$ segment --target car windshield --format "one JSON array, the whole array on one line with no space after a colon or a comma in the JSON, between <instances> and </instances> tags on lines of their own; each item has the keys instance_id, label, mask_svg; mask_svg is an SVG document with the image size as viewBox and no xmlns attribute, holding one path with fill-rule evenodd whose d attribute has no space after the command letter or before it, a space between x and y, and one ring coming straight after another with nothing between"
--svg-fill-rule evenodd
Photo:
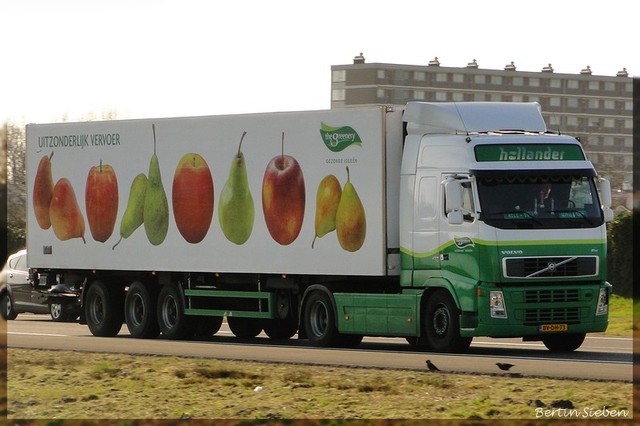
<instances>
[{"instance_id":1,"label":"car windshield","mask_svg":"<svg viewBox=\"0 0 640 426\"><path fill-rule=\"evenodd\" d=\"M540 228L554 229L559 228L584 228L600 226L603 220L596 189L592 178L581 176L515 176L513 177L481 177L477 178L478 194L482 211L481 219L494 226L505 229Z\"/></svg>"}]
</instances>

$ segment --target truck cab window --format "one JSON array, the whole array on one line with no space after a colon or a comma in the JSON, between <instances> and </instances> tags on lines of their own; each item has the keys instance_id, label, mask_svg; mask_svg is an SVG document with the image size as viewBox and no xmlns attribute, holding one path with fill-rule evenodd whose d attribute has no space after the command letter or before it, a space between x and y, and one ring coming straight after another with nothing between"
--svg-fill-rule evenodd
<instances>
[{"instance_id":1,"label":"truck cab window","mask_svg":"<svg viewBox=\"0 0 640 426\"><path fill-rule=\"evenodd\" d=\"M482 210L481 219L497 227L507 229L545 228L552 229L597 227L603 220L599 206L599 202L593 178L581 176L518 176L516 177L483 177L478 179L478 192Z\"/></svg>"}]
</instances>

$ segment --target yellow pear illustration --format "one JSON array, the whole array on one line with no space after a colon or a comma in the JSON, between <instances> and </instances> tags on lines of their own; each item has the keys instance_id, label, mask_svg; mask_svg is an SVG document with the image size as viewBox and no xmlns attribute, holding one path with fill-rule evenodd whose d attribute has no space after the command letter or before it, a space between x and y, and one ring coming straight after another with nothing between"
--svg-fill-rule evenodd
<instances>
[{"instance_id":1,"label":"yellow pear illustration","mask_svg":"<svg viewBox=\"0 0 640 426\"><path fill-rule=\"evenodd\" d=\"M312 244L312 249L317 238L321 238L328 233L336 229L336 216L342 193L342 188L337 178L333 175L328 175L322 179L317 189L316 202L315 225L315 235Z\"/></svg>"},{"instance_id":2,"label":"yellow pear illustration","mask_svg":"<svg viewBox=\"0 0 640 426\"><path fill-rule=\"evenodd\" d=\"M354 252L360 249L365 241L366 233L366 217L364 207L353 185L350 180L349 168L347 166L347 181L343 188L336 214L336 230L339 243L343 249L350 252Z\"/></svg>"}]
</instances>

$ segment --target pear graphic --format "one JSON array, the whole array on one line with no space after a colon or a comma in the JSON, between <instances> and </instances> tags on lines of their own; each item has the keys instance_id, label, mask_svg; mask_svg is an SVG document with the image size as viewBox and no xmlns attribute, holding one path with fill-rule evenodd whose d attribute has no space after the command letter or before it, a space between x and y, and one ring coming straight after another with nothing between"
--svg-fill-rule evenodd
<instances>
[{"instance_id":1,"label":"pear graphic","mask_svg":"<svg viewBox=\"0 0 640 426\"><path fill-rule=\"evenodd\" d=\"M162 243L167 235L169 220L169 210L167 197L162 183L158 157L156 154L156 138L155 125L152 125L154 144L154 152L151 158L149 167L147 189L144 197L143 216L143 223L147 237L151 244L158 245Z\"/></svg>"},{"instance_id":2,"label":"pear graphic","mask_svg":"<svg viewBox=\"0 0 640 426\"><path fill-rule=\"evenodd\" d=\"M336 230L339 243L343 249L350 252L354 252L360 249L364 242L366 235L366 217L363 205L353 185L350 180L349 168L347 166L347 181L344 186L336 214Z\"/></svg>"},{"instance_id":3,"label":"pear graphic","mask_svg":"<svg viewBox=\"0 0 640 426\"><path fill-rule=\"evenodd\" d=\"M219 220L222 231L228 240L238 245L244 244L250 236L253 228L255 212L253 199L250 190L248 182L246 163L241 148L243 140L246 134L246 130L242 135L240 141L237 154L233 158L228 178L224 186L220 195Z\"/></svg>"},{"instance_id":4,"label":"pear graphic","mask_svg":"<svg viewBox=\"0 0 640 426\"><path fill-rule=\"evenodd\" d=\"M50 156L43 156L39 163L34 183L33 192L33 205L36 219L39 225L43 229L48 229L51 227L50 208L54 185L52 174L51 160L53 156L53 151Z\"/></svg>"},{"instance_id":5,"label":"pear graphic","mask_svg":"<svg viewBox=\"0 0 640 426\"><path fill-rule=\"evenodd\" d=\"M128 238L143 222L143 210L148 178L143 173L139 173L134 179L131 185L127 206L120 225L120 238L118 241L112 248L113 249L121 242L123 238Z\"/></svg>"},{"instance_id":6,"label":"pear graphic","mask_svg":"<svg viewBox=\"0 0 640 426\"><path fill-rule=\"evenodd\" d=\"M316 202L315 225L315 235L312 244L312 249L317 238L321 238L328 233L336 229L336 216L342 193L342 188L336 176L332 175L328 175L322 179L317 189Z\"/></svg>"}]
</instances>

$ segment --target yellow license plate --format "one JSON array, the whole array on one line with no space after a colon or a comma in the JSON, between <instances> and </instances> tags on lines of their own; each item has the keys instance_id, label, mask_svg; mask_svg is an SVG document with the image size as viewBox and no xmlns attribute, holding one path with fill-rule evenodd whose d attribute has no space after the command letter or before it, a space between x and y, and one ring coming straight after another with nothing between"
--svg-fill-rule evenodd
<instances>
[{"instance_id":1,"label":"yellow license plate","mask_svg":"<svg viewBox=\"0 0 640 426\"><path fill-rule=\"evenodd\" d=\"M545 332L563 332L568 330L568 325L566 324L544 324L539 326L539 331L544 333Z\"/></svg>"}]
</instances>

